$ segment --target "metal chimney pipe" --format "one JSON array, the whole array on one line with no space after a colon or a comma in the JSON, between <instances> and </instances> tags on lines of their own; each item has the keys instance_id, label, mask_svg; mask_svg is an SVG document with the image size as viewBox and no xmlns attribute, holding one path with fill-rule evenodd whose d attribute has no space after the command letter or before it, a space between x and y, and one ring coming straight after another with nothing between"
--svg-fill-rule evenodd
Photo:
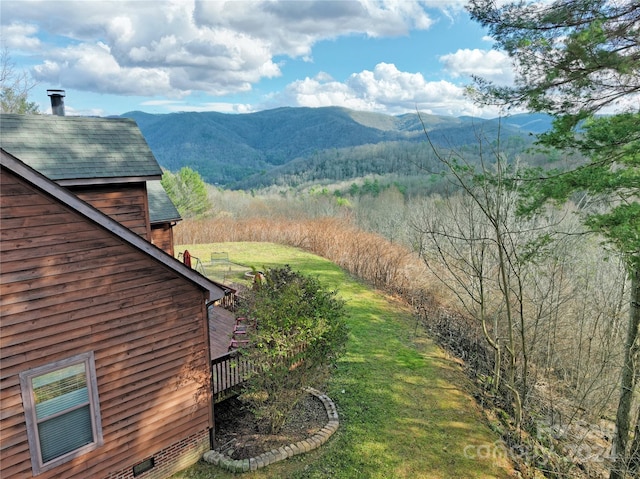
<instances>
[{"instance_id":1,"label":"metal chimney pipe","mask_svg":"<svg viewBox=\"0 0 640 479\"><path fill-rule=\"evenodd\" d=\"M48 95L51 99L51 106L53 115L60 116L65 116L65 109L64 104L65 90L57 90L51 89L46 91Z\"/></svg>"}]
</instances>

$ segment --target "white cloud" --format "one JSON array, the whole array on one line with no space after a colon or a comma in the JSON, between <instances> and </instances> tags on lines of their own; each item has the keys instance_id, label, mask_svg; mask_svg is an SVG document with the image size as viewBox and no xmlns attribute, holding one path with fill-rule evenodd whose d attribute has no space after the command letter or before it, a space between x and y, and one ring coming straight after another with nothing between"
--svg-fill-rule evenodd
<instances>
[{"instance_id":1,"label":"white cloud","mask_svg":"<svg viewBox=\"0 0 640 479\"><path fill-rule=\"evenodd\" d=\"M9 38L12 45L21 44L40 54L43 59L34 71L40 81L96 92L116 94L183 95L196 90L215 95L245 92L262 79L281 76L280 66L272 60L276 55L310 59L313 45L319 41L352 34L364 34L372 37L407 34L411 29L427 29L432 22L419 1L324 0L300 2L176 0L160 2L150 1L20 1L4 0L3 5L3 37ZM39 45L37 33L55 39L56 45ZM98 51L99 42L109 47L104 51Z\"/></svg>"},{"instance_id":2,"label":"white cloud","mask_svg":"<svg viewBox=\"0 0 640 479\"><path fill-rule=\"evenodd\" d=\"M115 38L124 43L128 43L134 38L135 34L134 26L131 18L119 15L110 19L106 26L106 30L110 33L110 37Z\"/></svg>"},{"instance_id":3,"label":"white cloud","mask_svg":"<svg viewBox=\"0 0 640 479\"><path fill-rule=\"evenodd\" d=\"M325 75L319 75L314 78L307 78L290 83L282 93L272 96L263 107L271 108L282 105L316 107L329 106L340 106L357 110L386 112L392 114L400 114L419 110L434 114L459 116L466 115L490 117L497 116L498 112L495 108L474 106L464 94L464 88L446 81L427 82L420 73L411 73L399 71L394 64L380 63L371 71L366 70L352 75L344 82L336 81Z\"/></svg>"},{"instance_id":4,"label":"white cloud","mask_svg":"<svg viewBox=\"0 0 640 479\"><path fill-rule=\"evenodd\" d=\"M237 104L225 102L209 102L196 104L196 105L188 103L184 101L162 100L150 100L139 103L140 105L145 106L163 107L166 111L173 112L183 112L187 111L198 112L215 111L223 113L248 113L253 111L250 105L244 104Z\"/></svg>"},{"instance_id":5,"label":"white cloud","mask_svg":"<svg viewBox=\"0 0 640 479\"><path fill-rule=\"evenodd\" d=\"M40 47L40 41L35 35L37 34L38 30L37 26L30 24L16 22L8 25L0 25L0 37L2 40L2 46L12 50L22 51L20 50L31 51Z\"/></svg>"},{"instance_id":6,"label":"white cloud","mask_svg":"<svg viewBox=\"0 0 640 479\"><path fill-rule=\"evenodd\" d=\"M161 69L137 68L124 68L120 66L112 55L108 47L102 43L92 44L85 43L81 45L57 50L51 54L55 61L47 60L34 68L34 78L38 81L63 85L67 88L86 89L88 85L92 85L95 91L126 95L148 95L152 92L159 92L170 95L179 96L189 93L188 91L181 91L172 87L168 73Z\"/></svg>"},{"instance_id":7,"label":"white cloud","mask_svg":"<svg viewBox=\"0 0 640 479\"><path fill-rule=\"evenodd\" d=\"M263 39L271 44L273 53L279 55L302 56L309 52L312 45L319 40L357 33L363 33L372 37L405 35L412 29L427 29L433 22L419 1L395 0L372 1L366 0L328 0L284 1L278 2L258 0L241 2L233 1L197 1L194 16L197 25L212 28L227 27L237 31L249 33L254 37Z\"/></svg>"},{"instance_id":8,"label":"white cloud","mask_svg":"<svg viewBox=\"0 0 640 479\"><path fill-rule=\"evenodd\" d=\"M140 105L145 106L154 106L173 107L176 105L180 105L184 104L184 102L172 100L147 100L149 101L144 101L140 103Z\"/></svg>"},{"instance_id":9,"label":"white cloud","mask_svg":"<svg viewBox=\"0 0 640 479\"><path fill-rule=\"evenodd\" d=\"M267 101L253 108L244 103L214 102L192 105L186 99L195 92L203 99L206 95L221 96L249 92L262 80L282 76L287 57L311 61L314 47L318 42L353 35L376 38L407 35L412 31L429 29L434 22L425 8L438 8L448 13L461 11L465 0L319 0L293 1L251 0L244 1L172 0L48 1L4 0L1 20L3 40L8 39L10 47L20 48L39 59L33 70L35 79L48 85L106 94L140 96L147 98L165 97L177 102L164 105L168 111L207 110L244 112L274 106L318 106L337 105L360 110L402 113L419 109L435 113L489 115L489 111L474 107L464 96L463 88L450 81L427 81L421 73L400 71L392 62L380 63L371 70L363 70L341 80L335 80L325 73L292 82L282 92L270 95ZM453 80L473 72L497 81L509 81L513 76L500 53L480 50L460 50L440 58Z\"/></svg>"},{"instance_id":10,"label":"white cloud","mask_svg":"<svg viewBox=\"0 0 640 479\"><path fill-rule=\"evenodd\" d=\"M447 70L454 78L475 75L491 81L501 85L509 85L513 83L514 77L513 65L511 60L506 53L495 50L465 49L461 49L454 53L442 56L440 60L444 65Z\"/></svg>"},{"instance_id":11,"label":"white cloud","mask_svg":"<svg viewBox=\"0 0 640 479\"><path fill-rule=\"evenodd\" d=\"M105 111L99 108L93 108L78 110L69 105L65 105L65 116L92 116L97 117L105 115ZM45 111L49 114L52 114L51 105L47 103L46 107L41 105L41 111Z\"/></svg>"},{"instance_id":12,"label":"white cloud","mask_svg":"<svg viewBox=\"0 0 640 479\"><path fill-rule=\"evenodd\" d=\"M171 112L184 112L188 111L193 112L202 112L213 111L223 113L235 113L240 114L245 113L249 113L254 111L250 105L224 102L208 102L195 105L193 104L174 104L165 109Z\"/></svg>"}]
</instances>

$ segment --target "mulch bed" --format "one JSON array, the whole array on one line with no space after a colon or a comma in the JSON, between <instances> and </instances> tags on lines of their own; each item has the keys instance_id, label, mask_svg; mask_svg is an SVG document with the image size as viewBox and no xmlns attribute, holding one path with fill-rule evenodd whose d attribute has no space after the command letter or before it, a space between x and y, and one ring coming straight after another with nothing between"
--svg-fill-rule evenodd
<instances>
[{"instance_id":1,"label":"mulch bed","mask_svg":"<svg viewBox=\"0 0 640 479\"><path fill-rule=\"evenodd\" d=\"M245 459L257 456L265 452L306 439L320 430L327 422L327 414L324 406L319 399L307 393L295 407L283 427L278 434L267 434L260 430L255 416L235 397L226 400L215 405L214 410L215 432L215 449L234 459Z\"/></svg>"}]
</instances>

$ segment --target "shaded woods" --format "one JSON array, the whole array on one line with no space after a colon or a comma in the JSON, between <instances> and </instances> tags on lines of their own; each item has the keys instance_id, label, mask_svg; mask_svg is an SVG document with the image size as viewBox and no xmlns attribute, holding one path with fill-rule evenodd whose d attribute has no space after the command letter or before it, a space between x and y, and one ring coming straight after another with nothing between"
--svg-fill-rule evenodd
<instances>
[{"instance_id":1,"label":"shaded woods","mask_svg":"<svg viewBox=\"0 0 640 479\"><path fill-rule=\"evenodd\" d=\"M176 243L183 244L246 241L279 243L304 249L329 259L355 276L411 305L416 315L416 326L421 325L445 348L464 361L469 374L478 384L477 399L495 413L494 426L501 432L508 448L518 459L549 473L575 477L603 477L611 456L610 446L618 389L627 306L623 298L628 285L621 265L602 251L597 241L573 234L553 248L556 253L541 258L520 277L522 294L518 299L523 319L514 327L520 338L513 353L520 365L525 356L527 368L517 368L512 385L525 391L521 398L524 413L516 411L509 389L494 386L495 372L510 369L503 356L497 366L495 351L485 338L502 336L499 323L491 318L484 326L460 304L467 287L446 264L437 261L438 255L427 256L400 242L391 242L382 235L362 230L348 219L340 217L290 220L276 217L240 219L223 216L215 219L183 221L176 229ZM500 303L499 283L483 282L484 294ZM494 265L486 263L486 278L492 277ZM520 427L514 427L516 414L522 414ZM489 313L497 318L500 313L499 304ZM459 243L459 256L470 255ZM436 205L424 210L436 213Z\"/></svg>"}]
</instances>

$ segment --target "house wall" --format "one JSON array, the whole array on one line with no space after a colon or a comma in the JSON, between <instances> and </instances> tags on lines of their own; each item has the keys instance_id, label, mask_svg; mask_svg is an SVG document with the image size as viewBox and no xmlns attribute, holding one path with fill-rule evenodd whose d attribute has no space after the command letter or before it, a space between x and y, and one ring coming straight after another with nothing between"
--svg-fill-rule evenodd
<instances>
[{"instance_id":1,"label":"house wall","mask_svg":"<svg viewBox=\"0 0 640 479\"><path fill-rule=\"evenodd\" d=\"M145 183L131 183L124 185L96 186L81 188L68 188L80 198L149 241L151 239L151 231L148 213L149 209Z\"/></svg>"},{"instance_id":2,"label":"house wall","mask_svg":"<svg viewBox=\"0 0 640 479\"><path fill-rule=\"evenodd\" d=\"M152 225L151 230L151 241L154 245L163 250L172 256L174 255L173 230L170 224L167 223L159 225Z\"/></svg>"},{"instance_id":3,"label":"house wall","mask_svg":"<svg viewBox=\"0 0 640 479\"><path fill-rule=\"evenodd\" d=\"M143 479L161 479L166 478L182 470L198 461L202 457L204 453L210 450L210 439L208 430L202 430L146 458L144 460L153 458L155 464L153 468L137 476L134 476L132 467L128 467L119 472L110 474L107 479Z\"/></svg>"},{"instance_id":4,"label":"house wall","mask_svg":"<svg viewBox=\"0 0 640 479\"><path fill-rule=\"evenodd\" d=\"M0 249L0 302L2 306L2 321L0 327L1 395L0 434L0 477L31 477L31 463L19 379L20 372L94 350L104 445L38 476L42 478L103 478L122 471L212 426L208 345L204 293L194 284L109 232L3 169L0 175Z\"/></svg>"}]
</instances>

